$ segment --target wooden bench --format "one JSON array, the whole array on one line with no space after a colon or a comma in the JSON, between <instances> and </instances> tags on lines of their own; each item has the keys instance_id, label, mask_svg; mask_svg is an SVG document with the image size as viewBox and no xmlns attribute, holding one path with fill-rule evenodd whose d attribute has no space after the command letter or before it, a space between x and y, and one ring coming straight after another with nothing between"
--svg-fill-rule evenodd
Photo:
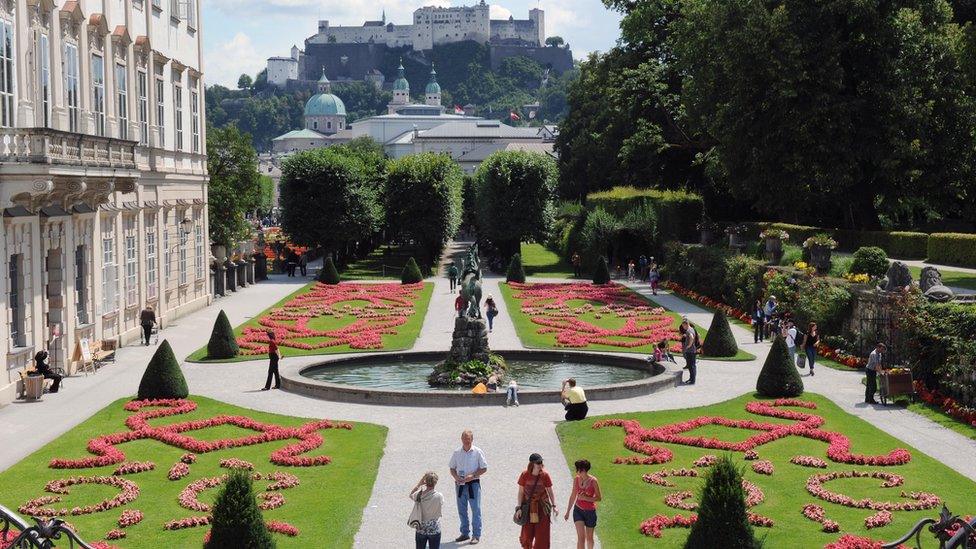
<instances>
[{"instance_id":1,"label":"wooden bench","mask_svg":"<svg viewBox=\"0 0 976 549\"><path fill-rule=\"evenodd\" d=\"M106 362L115 362L117 346L117 341L113 339L111 340L104 340L95 342L92 354L93 362L100 366Z\"/></svg>"},{"instance_id":2,"label":"wooden bench","mask_svg":"<svg viewBox=\"0 0 976 549\"><path fill-rule=\"evenodd\" d=\"M80 339L77 344L71 360L78 363L78 371L83 371L87 374L89 371L93 373L106 362L115 362L117 344L117 340L107 340L95 341L90 344L87 339Z\"/></svg>"}]
</instances>

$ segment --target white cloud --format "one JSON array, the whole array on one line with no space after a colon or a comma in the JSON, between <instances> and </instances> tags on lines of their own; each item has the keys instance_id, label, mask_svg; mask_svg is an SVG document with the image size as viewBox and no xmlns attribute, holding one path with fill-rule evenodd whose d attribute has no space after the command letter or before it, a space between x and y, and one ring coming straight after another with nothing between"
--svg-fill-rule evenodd
<instances>
[{"instance_id":1,"label":"white cloud","mask_svg":"<svg viewBox=\"0 0 976 549\"><path fill-rule=\"evenodd\" d=\"M508 9L499 5L495 4L491 4L489 7L489 15L491 19L507 19L514 14Z\"/></svg>"},{"instance_id":2,"label":"white cloud","mask_svg":"<svg viewBox=\"0 0 976 549\"><path fill-rule=\"evenodd\" d=\"M546 31L547 36L552 36L557 35L562 36L569 42L573 29L583 29L590 23L586 17L582 17L579 13L566 7L565 4L554 1L544 0L540 2L540 8L544 10Z\"/></svg>"},{"instance_id":3,"label":"white cloud","mask_svg":"<svg viewBox=\"0 0 976 549\"><path fill-rule=\"evenodd\" d=\"M206 62L205 69L207 84L220 84L228 87L235 88L239 77L243 72L253 76L266 65L266 55L259 54L248 35L238 31L229 41L218 43L215 47L204 52Z\"/></svg>"}]
</instances>

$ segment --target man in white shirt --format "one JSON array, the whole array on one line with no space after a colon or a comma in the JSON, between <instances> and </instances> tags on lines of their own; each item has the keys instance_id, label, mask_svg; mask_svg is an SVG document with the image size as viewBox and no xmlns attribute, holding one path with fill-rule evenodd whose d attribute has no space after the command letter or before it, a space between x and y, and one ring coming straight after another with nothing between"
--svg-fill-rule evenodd
<instances>
[{"instance_id":1,"label":"man in white shirt","mask_svg":"<svg viewBox=\"0 0 976 549\"><path fill-rule=\"evenodd\" d=\"M788 327L786 341L792 364L796 364L796 350L798 331L795 325L792 321L788 321Z\"/></svg>"},{"instance_id":2,"label":"man in white shirt","mask_svg":"<svg viewBox=\"0 0 976 549\"><path fill-rule=\"evenodd\" d=\"M886 351L886 345L883 343L878 343L875 348L870 354L865 369L866 376L865 403L870 404L878 404L874 397L877 390L877 373L884 369L882 361L884 352Z\"/></svg>"},{"instance_id":3,"label":"man in white shirt","mask_svg":"<svg viewBox=\"0 0 976 549\"><path fill-rule=\"evenodd\" d=\"M487 471L487 463L482 450L473 445L473 433L469 430L465 430L461 435L461 448L454 451L450 461L450 471L455 480L457 492L457 505L460 521L460 536L454 541L461 542L470 539L470 544L478 544L482 533L480 477ZM471 508L471 518L469 523L468 510L469 503Z\"/></svg>"}]
</instances>

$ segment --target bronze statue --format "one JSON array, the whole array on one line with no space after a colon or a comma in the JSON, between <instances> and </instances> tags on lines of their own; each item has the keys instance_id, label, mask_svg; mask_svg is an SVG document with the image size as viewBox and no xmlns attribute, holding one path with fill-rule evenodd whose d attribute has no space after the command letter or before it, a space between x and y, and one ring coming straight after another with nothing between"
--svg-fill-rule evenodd
<instances>
[{"instance_id":1,"label":"bronze statue","mask_svg":"<svg viewBox=\"0 0 976 549\"><path fill-rule=\"evenodd\" d=\"M481 318L480 303L482 292L481 273L477 243L470 246L463 262L461 290L461 294L467 301L468 307L464 315L473 318Z\"/></svg>"}]
</instances>

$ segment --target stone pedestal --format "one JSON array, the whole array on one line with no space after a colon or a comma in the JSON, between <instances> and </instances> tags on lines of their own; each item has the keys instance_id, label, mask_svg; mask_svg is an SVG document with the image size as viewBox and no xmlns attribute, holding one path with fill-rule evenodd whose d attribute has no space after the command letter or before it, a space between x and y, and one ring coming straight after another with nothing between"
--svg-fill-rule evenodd
<instances>
[{"instance_id":1,"label":"stone pedestal","mask_svg":"<svg viewBox=\"0 0 976 549\"><path fill-rule=\"evenodd\" d=\"M222 263L216 263L211 267L213 274L214 285L213 286L214 295L224 296L226 293L226 275L225 273L226 269Z\"/></svg>"},{"instance_id":2,"label":"stone pedestal","mask_svg":"<svg viewBox=\"0 0 976 549\"><path fill-rule=\"evenodd\" d=\"M237 287L237 283L236 274L237 273L236 266L234 263L228 260L225 264L226 272L226 287L228 291L236 291Z\"/></svg>"},{"instance_id":3,"label":"stone pedestal","mask_svg":"<svg viewBox=\"0 0 976 549\"><path fill-rule=\"evenodd\" d=\"M247 284L255 284L255 261L253 257L247 261L246 272Z\"/></svg>"},{"instance_id":4,"label":"stone pedestal","mask_svg":"<svg viewBox=\"0 0 976 549\"><path fill-rule=\"evenodd\" d=\"M489 361L488 331L486 320L471 318L464 316L456 318L452 341L451 351L447 359L449 363L459 364L472 360L478 360L485 363Z\"/></svg>"},{"instance_id":5,"label":"stone pedestal","mask_svg":"<svg viewBox=\"0 0 976 549\"><path fill-rule=\"evenodd\" d=\"M254 257L255 281L260 281L267 280L268 276L268 270L267 257L262 253L256 253Z\"/></svg>"},{"instance_id":6,"label":"stone pedestal","mask_svg":"<svg viewBox=\"0 0 976 549\"><path fill-rule=\"evenodd\" d=\"M237 283L239 287L246 287L247 284L245 268L246 266L246 261L241 260L236 263L236 271Z\"/></svg>"}]
</instances>

